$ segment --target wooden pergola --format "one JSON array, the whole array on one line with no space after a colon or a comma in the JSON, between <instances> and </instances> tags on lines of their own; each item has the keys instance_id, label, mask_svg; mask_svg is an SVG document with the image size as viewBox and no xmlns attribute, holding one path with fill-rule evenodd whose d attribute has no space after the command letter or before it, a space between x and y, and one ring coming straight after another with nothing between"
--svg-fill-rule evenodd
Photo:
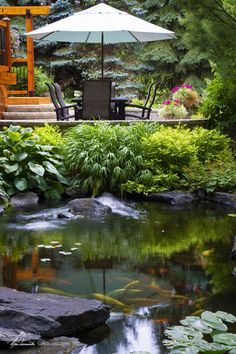
<instances>
[{"instance_id":1,"label":"wooden pergola","mask_svg":"<svg viewBox=\"0 0 236 354\"><path fill-rule=\"evenodd\" d=\"M0 119L2 113L5 109L5 106L11 102L11 98L10 96L24 95L32 98L31 102L35 103L38 101L33 99L35 89L34 70L34 46L33 39L27 37L26 42L26 56L23 58L12 57L11 42L11 38L10 17L17 16L25 16L26 20L26 32L29 32L33 30L33 16L46 15L50 12L50 6L8 6L6 7L0 7L0 17L2 16L0 23ZM13 63L24 63L27 67L27 90L8 90L8 85L16 85L16 74L12 72ZM13 97L12 102L21 102ZM24 97L21 97L22 101Z\"/></svg>"},{"instance_id":2,"label":"wooden pergola","mask_svg":"<svg viewBox=\"0 0 236 354\"><path fill-rule=\"evenodd\" d=\"M9 68L15 63L24 63L27 65L28 81L28 86L27 90L23 91L16 91L16 90L7 92L10 95L25 95L34 96L35 85L34 78L34 44L32 38L27 37L26 42L26 58L15 58L11 57L11 53L10 35L10 26L8 18L11 16L25 16L26 20L26 32L29 32L33 30L33 15L47 15L50 10L49 6L11 6L9 7L0 7L0 16L5 17L5 20L1 21L6 23L8 28L7 32L6 45L6 52L7 60ZM14 84L14 82L10 82L10 84Z\"/></svg>"}]
</instances>

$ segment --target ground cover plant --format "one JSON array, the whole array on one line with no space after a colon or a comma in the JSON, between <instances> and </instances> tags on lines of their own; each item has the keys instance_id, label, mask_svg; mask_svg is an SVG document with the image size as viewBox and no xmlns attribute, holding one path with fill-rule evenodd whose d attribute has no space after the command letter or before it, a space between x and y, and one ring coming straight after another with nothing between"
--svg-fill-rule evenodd
<instances>
[{"instance_id":1,"label":"ground cover plant","mask_svg":"<svg viewBox=\"0 0 236 354\"><path fill-rule=\"evenodd\" d=\"M95 196L105 191L120 193L124 191L131 193L149 194L153 192L172 190L187 190L192 191L202 187L208 191L221 190L235 190L236 182L236 164L234 154L231 148L231 140L216 130L209 130L202 128L188 129L182 125L175 128L160 126L156 124L147 124L141 123L130 126L112 126L101 122L94 125L81 125L68 131L65 136L64 149L66 165L69 173L73 180L73 184L79 186L84 192Z\"/></svg>"},{"instance_id":2,"label":"ground cover plant","mask_svg":"<svg viewBox=\"0 0 236 354\"><path fill-rule=\"evenodd\" d=\"M42 194L47 198L59 198L65 189L62 187L68 183L65 177L65 170L62 156L58 152L52 145L41 144L40 137L33 132L33 129L29 128L24 129L18 126L12 126L0 133L0 193L4 196L10 196L19 192L33 190Z\"/></svg>"}]
</instances>

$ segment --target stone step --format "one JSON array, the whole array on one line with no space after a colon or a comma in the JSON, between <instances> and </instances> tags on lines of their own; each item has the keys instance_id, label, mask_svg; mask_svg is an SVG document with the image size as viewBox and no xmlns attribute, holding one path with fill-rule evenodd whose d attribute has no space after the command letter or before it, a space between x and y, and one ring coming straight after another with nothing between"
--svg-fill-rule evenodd
<instances>
[{"instance_id":1,"label":"stone step","mask_svg":"<svg viewBox=\"0 0 236 354\"><path fill-rule=\"evenodd\" d=\"M3 112L3 120L32 120L43 119L47 120L54 119L56 120L56 113L52 111L50 112Z\"/></svg>"},{"instance_id":2,"label":"stone step","mask_svg":"<svg viewBox=\"0 0 236 354\"><path fill-rule=\"evenodd\" d=\"M47 112L54 111L54 105L52 104L44 104L32 105L26 104L28 105L8 105L7 108L7 112Z\"/></svg>"}]
</instances>

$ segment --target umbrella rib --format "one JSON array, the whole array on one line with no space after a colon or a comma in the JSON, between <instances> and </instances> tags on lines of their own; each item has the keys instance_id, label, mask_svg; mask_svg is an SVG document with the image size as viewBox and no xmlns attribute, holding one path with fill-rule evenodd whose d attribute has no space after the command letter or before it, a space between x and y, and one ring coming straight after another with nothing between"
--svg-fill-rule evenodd
<instances>
[{"instance_id":1,"label":"umbrella rib","mask_svg":"<svg viewBox=\"0 0 236 354\"><path fill-rule=\"evenodd\" d=\"M51 32L44 36L39 39L44 39L51 35L52 34L57 32L59 31L55 31Z\"/></svg>"},{"instance_id":2,"label":"umbrella rib","mask_svg":"<svg viewBox=\"0 0 236 354\"><path fill-rule=\"evenodd\" d=\"M86 44L91 34L91 30L90 33L89 31L86 39L85 42Z\"/></svg>"},{"instance_id":3,"label":"umbrella rib","mask_svg":"<svg viewBox=\"0 0 236 354\"><path fill-rule=\"evenodd\" d=\"M128 31L129 34L138 42L140 42L133 34L132 32Z\"/></svg>"}]
</instances>

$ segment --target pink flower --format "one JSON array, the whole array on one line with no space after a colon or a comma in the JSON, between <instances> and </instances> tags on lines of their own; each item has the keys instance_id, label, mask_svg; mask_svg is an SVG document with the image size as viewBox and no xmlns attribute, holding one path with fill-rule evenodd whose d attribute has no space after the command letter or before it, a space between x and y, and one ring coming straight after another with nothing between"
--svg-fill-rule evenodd
<instances>
[{"instance_id":1,"label":"pink flower","mask_svg":"<svg viewBox=\"0 0 236 354\"><path fill-rule=\"evenodd\" d=\"M183 85L180 87L184 88L192 89L194 88L190 85L186 84L182 84Z\"/></svg>"},{"instance_id":2,"label":"pink flower","mask_svg":"<svg viewBox=\"0 0 236 354\"><path fill-rule=\"evenodd\" d=\"M175 87L171 89L172 94L173 93L179 90L180 86L175 86Z\"/></svg>"},{"instance_id":3,"label":"pink flower","mask_svg":"<svg viewBox=\"0 0 236 354\"><path fill-rule=\"evenodd\" d=\"M171 104L171 100L168 100L161 103L164 105L170 105Z\"/></svg>"}]
</instances>

